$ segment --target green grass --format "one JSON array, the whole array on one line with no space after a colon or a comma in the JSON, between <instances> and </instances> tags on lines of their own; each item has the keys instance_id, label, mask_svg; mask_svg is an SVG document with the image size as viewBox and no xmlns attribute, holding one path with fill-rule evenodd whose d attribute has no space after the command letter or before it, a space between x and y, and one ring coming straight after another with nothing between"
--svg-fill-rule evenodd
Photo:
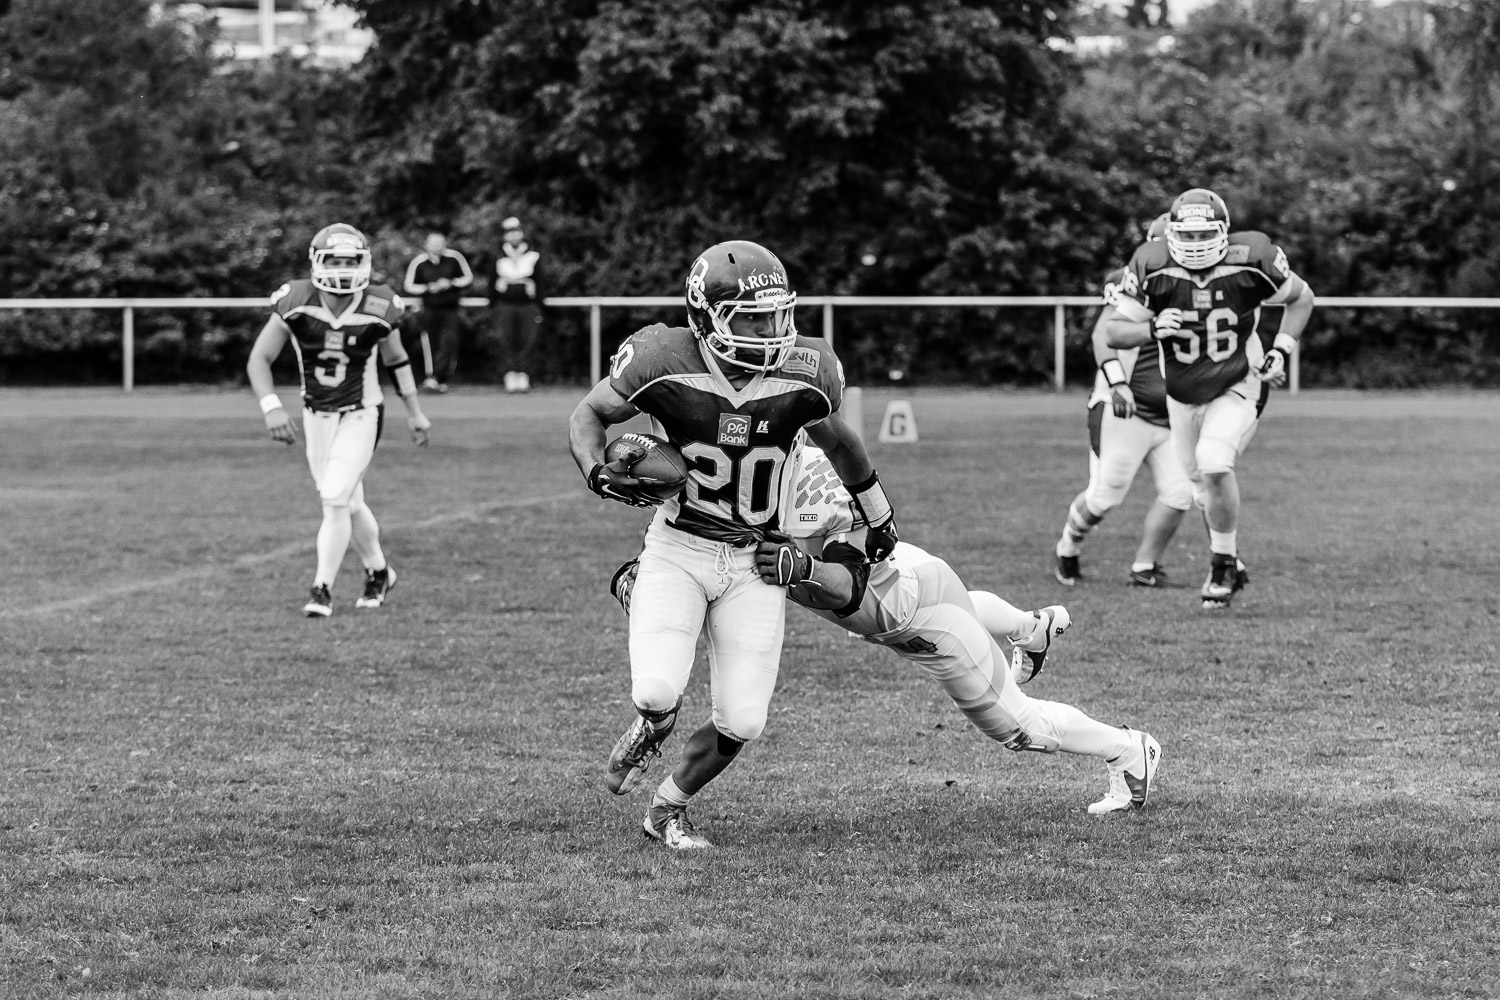
<instances>
[{"instance_id":1,"label":"green grass","mask_svg":"<svg viewBox=\"0 0 1500 1000\"><path fill-rule=\"evenodd\" d=\"M1088 543L1084 584L1069 593L1050 579L1051 543L1088 467L1081 395L915 391L919 444L871 445L910 539L949 559L968 580L1025 606L1067 602L1075 623L1030 691L1157 735L1165 762L1148 811L1099 819L1084 812L1106 783L1093 760L1011 754L980 737L916 668L794 609L768 731L694 806L715 851L672 857L638 833L643 794L615 799L600 784L602 759L630 717L624 619L604 589L611 571L638 547L643 514L593 499L566 458L565 418L579 393L434 398L435 445L421 453L390 426L367 485L401 581L383 611L355 614L358 572L351 554L328 622L301 618L319 510L300 452L263 441L253 401L243 394L10 392L0 403L0 559L0 956L0 997L548 998L975 997L1493 997L1500 963L1500 767L1500 650L1500 397L1278 395L1243 465L1242 549L1254 580L1228 615L1195 608L1206 556L1200 527L1185 527L1168 560L1179 587L1156 593L1123 585L1151 488L1145 479ZM706 677L694 675L685 711L691 726L708 713ZM887 393L866 394L871 437Z\"/></svg>"}]
</instances>

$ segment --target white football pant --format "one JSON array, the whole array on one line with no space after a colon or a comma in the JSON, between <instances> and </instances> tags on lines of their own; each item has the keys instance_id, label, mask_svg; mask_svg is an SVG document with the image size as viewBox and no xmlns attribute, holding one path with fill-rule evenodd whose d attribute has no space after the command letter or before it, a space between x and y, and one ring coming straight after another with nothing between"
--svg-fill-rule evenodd
<instances>
[{"instance_id":1,"label":"white football pant","mask_svg":"<svg viewBox=\"0 0 1500 1000\"><path fill-rule=\"evenodd\" d=\"M1258 424L1258 405L1262 384L1254 375L1249 376L1206 404L1189 405L1168 397L1167 403L1173 445L1179 460L1195 487L1201 485L1205 474L1230 473L1254 435Z\"/></svg>"},{"instance_id":2,"label":"white football pant","mask_svg":"<svg viewBox=\"0 0 1500 1000\"><path fill-rule=\"evenodd\" d=\"M1090 477L1085 500L1090 511L1100 516L1122 503L1141 466L1149 465L1160 501L1169 508L1186 511L1193 505L1192 484L1176 453L1169 428L1156 426L1138 418L1120 418L1115 416L1108 402L1097 404L1103 411L1098 434L1097 449L1090 449Z\"/></svg>"},{"instance_id":3,"label":"white football pant","mask_svg":"<svg viewBox=\"0 0 1500 1000\"><path fill-rule=\"evenodd\" d=\"M739 741L754 740L763 732L777 676L785 624L786 590L762 582L753 565L754 547L738 548L692 535L667 526L660 510L647 532L631 600L629 620L632 698L638 709L651 712L670 712L685 691L696 654L697 639L706 626L714 727L723 734Z\"/></svg>"},{"instance_id":4,"label":"white football pant","mask_svg":"<svg viewBox=\"0 0 1500 1000\"><path fill-rule=\"evenodd\" d=\"M1127 731L1100 723L1068 704L1034 699L1023 693L1012 678L1005 655L979 619L967 589L954 570L937 556L913 566L919 584L920 606L905 630L881 639L903 657L919 665L934 678L970 721L985 735L1012 748L1090 755L1110 759L1128 751L1130 745Z\"/></svg>"},{"instance_id":5,"label":"white football pant","mask_svg":"<svg viewBox=\"0 0 1500 1000\"><path fill-rule=\"evenodd\" d=\"M338 413L304 410L303 426L308 464L320 496L326 506L349 507L372 458L379 435L381 416L380 407L367 407Z\"/></svg>"}]
</instances>

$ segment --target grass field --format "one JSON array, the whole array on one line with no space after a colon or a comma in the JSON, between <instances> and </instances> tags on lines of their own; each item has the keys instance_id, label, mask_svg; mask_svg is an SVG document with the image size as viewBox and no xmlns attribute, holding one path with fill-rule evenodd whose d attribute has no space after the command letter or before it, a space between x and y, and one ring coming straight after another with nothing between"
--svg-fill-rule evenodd
<instances>
[{"instance_id":1,"label":"grass field","mask_svg":"<svg viewBox=\"0 0 1500 1000\"><path fill-rule=\"evenodd\" d=\"M1168 561L1181 587L1153 593L1123 584L1151 487L1145 480L1088 544L1085 583L1070 593L1051 580L1051 543L1087 471L1082 395L916 390L917 445L871 445L910 539L949 559L968 581L1029 607L1065 601L1075 623L1030 691L1157 735L1165 761L1148 810L1098 819L1083 810L1107 784L1093 760L1011 754L980 737L916 668L792 608L779 689L765 736L695 802L694 817L717 848L675 857L639 835L644 795L614 798L600 784L604 756L630 718L623 616L604 590L612 569L636 550L644 515L588 495L566 454L565 419L580 392L430 399L436 440L423 452L389 427L367 484L399 582L386 609L354 613L359 573L351 553L326 622L302 618L319 509L299 451L265 441L249 393L6 392L0 404L0 792L0 997L294 998L1500 997L1500 671L1500 396L1278 395L1243 465L1242 551L1254 581L1226 615L1196 609L1207 549L1197 525L1185 528ZM704 678L695 676L684 711L690 727L708 713ZM870 432L889 393L865 396Z\"/></svg>"}]
</instances>

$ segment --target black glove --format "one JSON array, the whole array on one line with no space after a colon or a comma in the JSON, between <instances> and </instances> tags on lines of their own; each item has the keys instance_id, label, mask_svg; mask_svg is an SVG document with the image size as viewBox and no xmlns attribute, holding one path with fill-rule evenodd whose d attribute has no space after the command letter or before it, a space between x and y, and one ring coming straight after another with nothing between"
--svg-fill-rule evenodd
<instances>
[{"instance_id":1,"label":"black glove","mask_svg":"<svg viewBox=\"0 0 1500 1000\"><path fill-rule=\"evenodd\" d=\"M891 555L899 539L898 530L894 520L893 511L881 524L868 526L865 541L865 550L867 558L873 563L883 561Z\"/></svg>"},{"instance_id":2,"label":"black glove","mask_svg":"<svg viewBox=\"0 0 1500 1000\"><path fill-rule=\"evenodd\" d=\"M601 498L613 500L634 507L653 507L664 503L663 499L641 491L642 481L631 475L622 462L594 464L587 477L587 484L590 490Z\"/></svg>"},{"instance_id":3,"label":"black glove","mask_svg":"<svg viewBox=\"0 0 1500 1000\"><path fill-rule=\"evenodd\" d=\"M768 584L784 587L795 586L807 580L813 573L813 557L788 536L778 531L768 531L763 540L757 543L755 554L755 566L762 580Z\"/></svg>"}]
</instances>

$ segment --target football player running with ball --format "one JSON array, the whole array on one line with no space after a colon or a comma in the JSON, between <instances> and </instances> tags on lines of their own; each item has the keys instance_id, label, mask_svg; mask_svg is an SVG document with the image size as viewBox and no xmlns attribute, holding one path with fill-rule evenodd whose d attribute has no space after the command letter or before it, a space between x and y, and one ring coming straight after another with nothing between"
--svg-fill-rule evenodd
<instances>
[{"instance_id":1,"label":"football player running with ball","mask_svg":"<svg viewBox=\"0 0 1500 1000\"><path fill-rule=\"evenodd\" d=\"M888 557L897 540L893 511L857 434L838 415L843 389L842 367L826 342L797 336L794 324L795 295L779 259L759 244L734 240L708 248L691 265L686 284L688 327L648 326L628 339L611 360L610 374L593 388L570 417L570 448L589 488L601 497L637 506L660 505L646 533L630 622L631 695L637 716L609 756L605 780L612 793L626 794L639 784L674 726L695 657L697 638L707 626L713 716L689 736L676 769L659 785L646 812L645 832L673 849L709 847L686 816L688 802L731 763L747 742L761 736L777 676L785 623L785 592L764 582L755 568L755 545L783 525L782 499L790 455L803 430L821 446L870 525L863 557L877 562ZM688 461L689 477L681 494L664 502L644 491L622 466L604 464L607 427L646 412Z\"/></svg>"},{"instance_id":2,"label":"football player running with ball","mask_svg":"<svg viewBox=\"0 0 1500 1000\"><path fill-rule=\"evenodd\" d=\"M1117 269L1105 277L1102 307L1093 329L1092 344L1099 369L1087 408L1090 437L1090 475L1088 485L1071 503L1056 548L1055 579L1071 587L1082 577L1079 558L1085 538L1109 511L1121 504L1143 463L1150 466L1158 494L1146 515L1141 538L1129 576L1131 585L1157 587L1167 583L1161 560L1193 499L1192 485L1171 444L1165 390L1156 341L1149 337L1134 347L1117 349L1107 343L1107 327L1113 316L1125 270ZM1162 240L1170 216L1163 212L1147 229L1147 241Z\"/></svg>"},{"instance_id":3,"label":"football player running with ball","mask_svg":"<svg viewBox=\"0 0 1500 1000\"><path fill-rule=\"evenodd\" d=\"M1161 759L1161 745L1148 733L1098 722L1071 705L1030 698L1017 687L1039 674L1053 639L1069 628L1070 617L1065 607L1053 606L1030 612L1018 609L993 593L968 590L949 564L916 546L900 541L890 559L870 566L863 557L863 522L825 457L816 447L802 448L795 484L795 513L787 533L774 533L756 545L755 564L765 583L784 588L791 599L831 623L874 644L886 647L925 670L982 733L1013 751L1062 752L1096 757L1106 764L1110 783L1106 795L1087 809L1096 816L1145 806ZM629 614L635 614L630 584L634 563L624 565L610 587ZM996 639L1004 639L1013 646L1009 667Z\"/></svg>"},{"instance_id":4,"label":"football player running with ball","mask_svg":"<svg viewBox=\"0 0 1500 1000\"><path fill-rule=\"evenodd\" d=\"M407 424L418 446L426 446L431 423L420 408L415 381L396 326L402 311L401 299L387 286L370 284L371 254L367 238L351 225L335 224L322 229L310 244L311 278L284 283L271 297L272 312L252 347L246 370L272 439L289 445L296 441L295 424L274 391L271 364L290 339L294 344L302 384L303 422L307 460L323 506L323 520L317 536L317 567L305 615L324 618L332 614L332 587L351 540L366 570L364 593L355 604L361 608L380 608L397 578L381 550L378 525L364 498L363 478L380 436L384 409L376 357L390 368L407 412Z\"/></svg>"},{"instance_id":5,"label":"football player running with ball","mask_svg":"<svg viewBox=\"0 0 1500 1000\"><path fill-rule=\"evenodd\" d=\"M1173 445L1192 482L1196 502L1204 511L1210 538L1210 573L1201 590L1203 608L1225 609L1246 578L1236 553L1240 498L1234 465L1254 434L1267 387L1285 380L1285 365L1313 312L1314 292L1290 267L1284 252L1259 231L1230 233L1230 216L1224 201L1212 191L1195 187L1173 201L1165 240L1144 243L1136 250L1122 281L1114 318L1107 325L1109 344L1124 348L1151 338L1160 343ZM1284 305L1281 327L1270 350L1263 351L1255 328L1263 305Z\"/></svg>"}]
</instances>

